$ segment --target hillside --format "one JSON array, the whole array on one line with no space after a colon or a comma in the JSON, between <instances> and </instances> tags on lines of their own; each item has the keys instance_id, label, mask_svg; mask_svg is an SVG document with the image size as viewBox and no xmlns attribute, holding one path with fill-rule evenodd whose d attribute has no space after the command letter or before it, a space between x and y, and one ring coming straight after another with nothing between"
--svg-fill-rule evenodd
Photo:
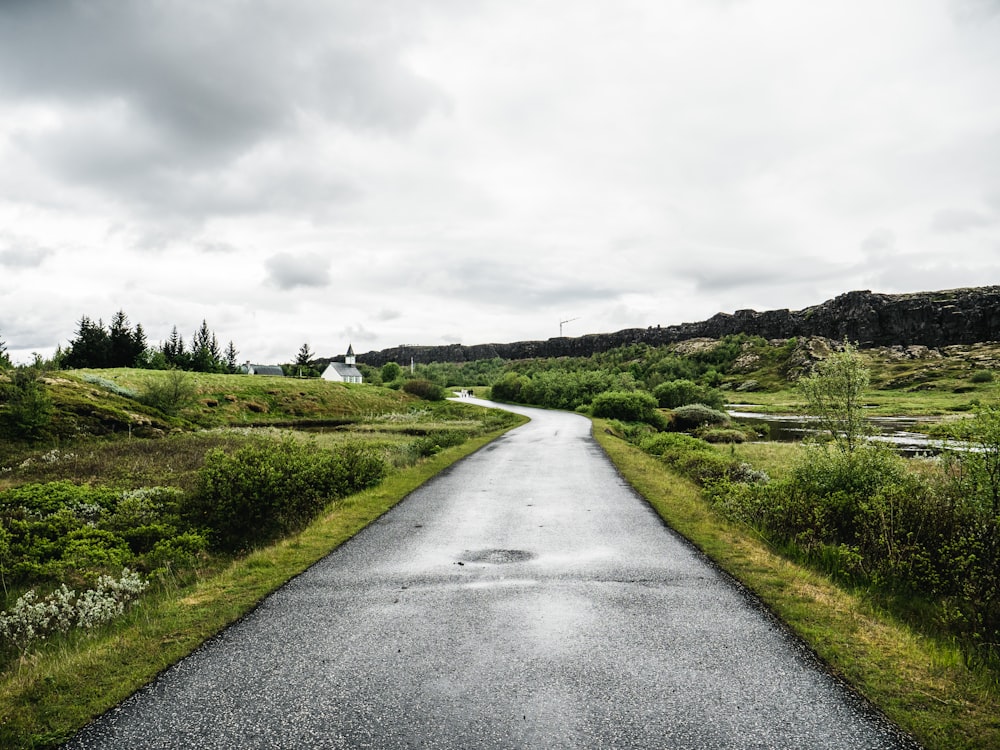
<instances>
[{"instance_id":1,"label":"hillside","mask_svg":"<svg viewBox=\"0 0 1000 750\"><path fill-rule=\"evenodd\" d=\"M863 348L882 346L915 346L938 347L1000 340L1000 286L980 287L895 295L874 293L870 291L852 291L817 305L795 311L784 309L767 311L739 310L732 314L721 312L705 321L589 335L499 344L398 347L359 355L358 361L375 367L393 361L400 363L461 362L498 358L510 360L542 357L585 356L622 346L641 343L656 346L697 338L721 338L728 335L745 334L771 339L786 339L796 337L821 337L841 341L845 338Z\"/></svg>"}]
</instances>

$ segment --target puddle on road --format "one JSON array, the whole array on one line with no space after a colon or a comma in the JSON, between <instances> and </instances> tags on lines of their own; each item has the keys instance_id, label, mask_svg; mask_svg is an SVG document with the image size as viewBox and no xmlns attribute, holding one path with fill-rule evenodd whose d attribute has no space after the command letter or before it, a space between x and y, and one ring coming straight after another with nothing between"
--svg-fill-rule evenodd
<instances>
[{"instance_id":1,"label":"puddle on road","mask_svg":"<svg viewBox=\"0 0 1000 750\"><path fill-rule=\"evenodd\" d=\"M523 562L536 558L535 554L526 550L506 549L484 549L486 550L464 551L458 559L463 562L492 564L497 565Z\"/></svg>"}]
</instances>

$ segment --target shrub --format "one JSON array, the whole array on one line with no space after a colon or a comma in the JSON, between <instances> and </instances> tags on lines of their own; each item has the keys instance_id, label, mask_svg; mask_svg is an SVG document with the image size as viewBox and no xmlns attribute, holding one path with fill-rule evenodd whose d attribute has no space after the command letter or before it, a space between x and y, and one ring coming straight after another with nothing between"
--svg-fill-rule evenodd
<instances>
[{"instance_id":1,"label":"shrub","mask_svg":"<svg viewBox=\"0 0 1000 750\"><path fill-rule=\"evenodd\" d=\"M645 452L659 457L670 467L702 485L709 485L721 482L765 482L769 479L765 473L756 471L747 463L728 458L715 450L705 441L688 435L673 433L662 433L640 439L639 446Z\"/></svg>"},{"instance_id":2,"label":"shrub","mask_svg":"<svg viewBox=\"0 0 1000 750\"><path fill-rule=\"evenodd\" d=\"M679 379L662 383L654 388L653 393L661 407L671 409L690 404L700 403L718 410L723 409L725 403L721 392L713 388L702 386L690 380L684 379Z\"/></svg>"},{"instance_id":3,"label":"shrub","mask_svg":"<svg viewBox=\"0 0 1000 750\"><path fill-rule=\"evenodd\" d=\"M667 453L689 450L703 450L708 448L705 442L697 438L685 434L669 433L660 433L640 440L639 446L643 451L651 455L662 456Z\"/></svg>"},{"instance_id":4,"label":"shrub","mask_svg":"<svg viewBox=\"0 0 1000 750\"><path fill-rule=\"evenodd\" d=\"M90 629L120 616L128 603L137 598L148 587L148 583L128 568L124 568L119 579L104 575L98 579L96 587L79 594L63 585L40 601L34 589L28 591L16 600L10 610L0 613L0 637L23 654L27 652L35 640L43 639L55 632L66 632L72 628Z\"/></svg>"},{"instance_id":5,"label":"shrub","mask_svg":"<svg viewBox=\"0 0 1000 750\"><path fill-rule=\"evenodd\" d=\"M169 369L165 375L149 377L138 397L140 402L158 410L167 415L174 416L187 407L194 403L196 392L193 380L190 375L180 369Z\"/></svg>"},{"instance_id":6,"label":"shrub","mask_svg":"<svg viewBox=\"0 0 1000 750\"><path fill-rule=\"evenodd\" d=\"M424 457L436 454L445 448L462 444L467 438L466 433L458 430L436 430L415 441L414 446L414 450L419 456Z\"/></svg>"},{"instance_id":7,"label":"shrub","mask_svg":"<svg viewBox=\"0 0 1000 750\"><path fill-rule=\"evenodd\" d=\"M85 526L72 531L61 540L63 551L61 557L54 564L61 573L60 578L67 576L83 580L92 579L100 572L122 568L124 564L131 560L132 554L127 542L119 535L107 530Z\"/></svg>"},{"instance_id":8,"label":"shrub","mask_svg":"<svg viewBox=\"0 0 1000 750\"><path fill-rule=\"evenodd\" d=\"M975 417L954 423L949 429L950 437L971 444L974 450L952 452L948 457L954 469L952 473L960 492L977 499L983 508L989 508L994 516L1000 517L1000 406L981 406L976 409Z\"/></svg>"},{"instance_id":9,"label":"shrub","mask_svg":"<svg viewBox=\"0 0 1000 750\"><path fill-rule=\"evenodd\" d=\"M695 429L707 425L724 425L729 423L730 419L728 415L703 404L692 404L675 408L672 413L672 425L673 429L682 431Z\"/></svg>"},{"instance_id":10,"label":"shrub","mask_svg":"<svg viewBox=\"0 0 1000 750\"><path fill-rule=\"evenodd\" d=\"M10 439L32 441L40 440L46 435L51 421L53 409L51 400L42 384L40 371L33 367L19 367L7 374L10 382L0 385L0 411L0 433Z\"/></svg>"},{"instance_id":11,"label":"shrub","mask_svg":"<svg viewBox=\"0 0 1000 750\"><path fill-rule=\"evenodd\" d=\"M491 386L490 395L491 398L499 401L518 402L520 399L522 389L527 382L527 379L520 376L513 372L509 372Z\"/></svg>"},{"instance_id":12,"label":"shrub","mask_svg":"<svg viewBox=\"0 0 1000 750\"><path fill-rule=\"evenodd\" d=\"M168 539L163 539L155 543L144 559L145 567L152 572L158 574L169 572L175 573L196 568L199 562L208 548L208 541L203 534L195 532L187 532Z\"/></svg>"},{"instance_id":13,"label":"shrub","mask_svg":"<svg viewBox=\"0 0 1000 750\"><path fill-rule=\"evenodd\" d=\"M381 381L384 383L389 383L398 379L402 373L402 368L397 362L389 362L382 366L380 373Z\"/></svg>"},{"instance_id":14,"label":"shrub","mask_svg":"<svg viewBox=\"0 0 1000 750\"><path fill-rule=\"evenodd\" d=\"M304 527L330 500L378 484L384 477L387 469L384 461L368 448L346 445L330 453L289 439L278 443L264 442L244 446L230 456L218 449L208 454L198 476L198 486L189 504L188 513L193 525L207 528L213 545L221 549L236 550L255 544L268 542Z\"/></svg>"},{"instance_id":15,"label":"shrub","mask_svg":"<svg viewBox=\"0 0 1000 750\"><path fill-rule=\"evenodd\" d=\"M979 370L974 372L970 379L972 383L989 383L994 381L994 373L989 370Z\"/></svg>"},{"instance_id":16,"label":"shrub","mask_svg":"<svg viewBox=\"0 0 1000 750\"><path fill-rule=\"evenodd\" d=\"M445 391L441 386L427 380L415 379L413 380L407 380L403 385L402 390L405 392L427 401L441 401L445 399Z\"/></svg>"},{"instance_id":17,"label":"shrub","mask_svg":"<svg viewBox=\"0 0 1000 750\"><path fill-rule=\"evenodd\" d=\"M730 428L709 428L699 432L698 437L710 443L725 443L730 444L746 442L748 438L746 433L740 429Z\"/></svg>"},{"instance_id":18,"label":"shrub","mask_svg":"<svg viewBox=\"0 0 1000 750\"><path fill-rule=\"evenodd\" d=\"M809 411L818 418L820 426L828 432L841 450L854 451L872 430L864 414L863 395L869 384L869 373L860 355L854 347L845 342L843 351L834 353L817 364L813 373L799 381L800 390L807 401Z\"/></svg>"},{"instance_id":19,"label":"shrub","mask_svg":"<svg viewBox=\"0 0 1000 750\"><path fill-rule=\"evenodd\" d=\"M658 415L656 399L650 394L644 391L609 391L597 395L592 402L592 412L595 417L614 419L632 422L643 422L650 423L654 421Z\"/></svg>"}]
</instances>

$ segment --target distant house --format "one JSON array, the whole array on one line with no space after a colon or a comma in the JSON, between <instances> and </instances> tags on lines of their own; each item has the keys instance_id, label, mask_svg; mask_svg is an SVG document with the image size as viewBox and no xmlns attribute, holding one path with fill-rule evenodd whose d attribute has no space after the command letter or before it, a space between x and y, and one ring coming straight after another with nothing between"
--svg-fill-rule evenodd
<instances>
[{"instance_id":1,"label":"distant house","mask_svg":"<svg viewBox=\"0 0 1000 750\"><path fill-rule=\"evenodd\" d=\"M248 361L241 369L245 374L252 375L272 376L283 377L284 373L281 367L277 365L268 365L252 364Z\"/></svg>"},{"instance_id":2,"label":"distant house","mask_svg":"<svg viewBox=\"0 0 1000 750\"><path fill-rule=\"evenodd\" d=\"M331 362L321 375L322 379L334 382L357 383L363 383L363 378L361 372L356 368L355 363L356 359L352 344L350 345L344 358L345 362Z\"/></svg>"}]
</instances>

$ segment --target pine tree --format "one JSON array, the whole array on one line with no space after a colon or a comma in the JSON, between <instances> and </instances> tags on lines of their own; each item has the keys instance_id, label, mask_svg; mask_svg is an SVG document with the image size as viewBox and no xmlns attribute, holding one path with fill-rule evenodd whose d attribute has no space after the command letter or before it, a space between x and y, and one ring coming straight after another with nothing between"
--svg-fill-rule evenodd
<instances>
[{"instance_id":1,"label":"pine tree","mask_svg":"<svg viewBox=\"0 0 1000 750\"><path fill-rule=\"evenodd\" d=\"M224 354L225 360L226 371L232 374L238 372L238 352L235 348L233 342L230 340Z\"/></svg>"},{"instance_id":2,"label":"pine tree","mask_svg":"<svg viewBox=\"0 0 1000 750\"><path fill-rule=\"evenodd\" d=\"M201 372L216 372L222 369L221 354L219 350L217 339L207 326L207 321L203 320L201 325L192 338L191 351L192 369Z\"/></svg>"},{"instance_id":3,"label":"pine tree","mask_svg":"<svg viewBox=\"0 0 1000 750\"><path fill-rule=\"evenodd\" d=\"M145 337L141 329L141 325L137 326L136 333L132 331L127 317L123 310L119 310L112 319L108 332L109 344L109 350L108 367L134 367L145 350Z\"/></svg>"},{"instance_id":4,"label":"pine tree","mask_svg":"<svg viewBox=\"0 0 1000 750\"><path fill-rule=\"evenodd\" d=\"M167 362L173 366L180 367L185 356L185 346L183 338L179 334L176 326L174 326L169 339L162 344L161 350Z\"/></svg>"},{"instance_id":5,"label":"pine tree","mask_svg":"<svg viewBox=\"0 0 1000 750\"><path fill-rule=\"evenodd\" d=\"M134 360L135 366L142 367L149 367L152 353L149 349L146 335L141 323L136 325L132 335L132 350L134 353Z\"/></svg>"},{"instance_id":6,"label":"pine tree","mask_svg":"<svg viewBox=\"0 0 1000 750\"><path fill-rule=\"evenodd\" d=\"M83 315L79 323L76 337L71 341L64 359L64 366L71 368L103 368L109 366L110 356L110 342L109 335L101 320L95 323Z\"/></svg>"},{"instance_id":7,"label":"pine tree","mask_svg":"<svg viewBox=\"0 0 1000 750\"><path fill-rule=\"evenodd\" d=\"M0 337L0 368L8 367L11 365L7 351L7 346L4 340Z\"/></svg>"},{"instance_id":8,"label":"pine tree","mask_svg":"<svg viewBox=\"0 0 1000 750\"><path fill-rule=\"evenodd\" d=\"M299 350L296 360L296 366L305 367L309 365L311 360L314 358L314 353L311 351L308 343L304 343Z\"/></svg>"}]
</instances>

